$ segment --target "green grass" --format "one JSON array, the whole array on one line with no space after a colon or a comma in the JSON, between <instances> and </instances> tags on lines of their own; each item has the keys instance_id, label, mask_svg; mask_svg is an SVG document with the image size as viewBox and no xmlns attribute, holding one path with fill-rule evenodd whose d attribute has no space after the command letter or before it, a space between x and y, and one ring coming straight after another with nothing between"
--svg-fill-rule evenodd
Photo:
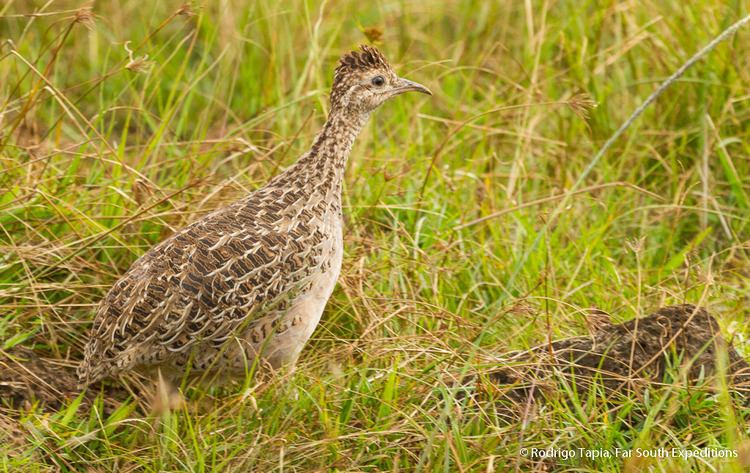
<instances>
[{"instance_id":1,"label":"green grass","mask_svg":"<svg viewBox=\"0 0 750 473\"><path fill-rule=\"evenodd\" d=\"M722 30L749 12L743 1L570 1L330 2L216 1L178 16L179 2L95 2L93 21L75 21L75 10L86 2L8 0L0 10L0 60L0 343L4 350L19 343L74 364L80 357L96 302L137 257L171 231L257 187L305 151L326 115L328 88L338 55L365 41L366 28L382 31L381 47L402 75L430 86L435 97L404 96L378 109L358 140L348 165L345 190L346 254L340 282L293 378L258 389L254 382L221 391L190 390L192 408L153 421L134 399L109 416L71 406L51 415L35 408L18 413L27 436L19 455L0 450L0 471L542 471L543 463L520 454L520 448L731 448L741 453L733 461L615 458L556 460L557 471L740 471L749 463L748 411L731 404L724 388L717 397L698 394L678 383L611 406L600 398L553 402L516 423L504 421L487 402L478 406L454 399L444 374L485 366L497 354L586 331L579 311L596 305L622 321L669 303L704 304L744 340L750 287L750 31L742 31L712 52L665 92L605 155L554 222L549 220L562 194L574 184L603 143L658 84ZM586 115L578 106L585 95L599 104Z\"/></svg>"}]
</instances>

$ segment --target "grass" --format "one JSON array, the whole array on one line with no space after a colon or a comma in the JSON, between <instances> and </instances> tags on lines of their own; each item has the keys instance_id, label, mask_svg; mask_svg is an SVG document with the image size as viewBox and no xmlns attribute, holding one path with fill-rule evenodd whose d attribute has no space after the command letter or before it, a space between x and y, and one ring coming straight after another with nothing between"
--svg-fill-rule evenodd
<instances>
[{"instance_id":1,"label":"grass","mask_svg":"<svg viewBox=\"0 0 750 473\"><path fill-rule=\"evenodd\" d=\"M111 414L79 408L74 399L57 413L34 407L16 412L23 432L20 448L0 447L1 471L546 471L741 471L749 465L748 410L733 404L723 387L715 397L692 391L679 382L649 390L642 399L585 399L572 392L513 423L500 418L489 403L474 405L454 397L444 373L480 369L501 353L584 332L583 309L596 306L624 321L666 304L688 302L709 306L725 330L741 341L748 337L747 307L750 296L750 71L746 66L750 31L742 30L705 57L660 96L598 162L558 214L554 210L605 141L664 79L727 26L748 13L741 1L496 1L402 2L220 1L184 9L179 2L96 2L92 16L79 11L86 2L8 0L0 9L0 82L0 345L4 351L19 343L74 365L80 357L94 308L104 293L140 254L179 227L256 188L305 151L325 117L332 71L339 54L374 37L401 74L430 86L435 97L405 96L379 109L358 140L348 166L345 191L346 255L339 284L294 376L261 388L252 381L227 390L190 390L192 408L151 420L135 398ZM565 449L731 448L739 453L735 459L573 458L546 462L520 454L522 447ZM599 105L586 114L588 97Z\"/></svg>"}]
</instances>

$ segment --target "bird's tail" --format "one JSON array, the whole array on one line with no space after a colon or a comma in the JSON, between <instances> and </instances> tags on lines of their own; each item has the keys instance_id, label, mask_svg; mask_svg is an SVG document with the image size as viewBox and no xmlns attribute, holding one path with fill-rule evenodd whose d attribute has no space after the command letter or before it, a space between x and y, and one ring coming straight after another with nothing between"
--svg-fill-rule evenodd
<instances>
[{"instance_id":1,"label":"bird's tail","mask_svg":"<svg viewBox=\"0 0 750 473\"><path fill-rule=\"evenodd\" d=\"M84 359L77 367L76 372L78 379L78 389L84 389L91 384L96 382L107 376L108 373L104 364L96 362L97 356L97 349L96 342L92 341L87 344L84 353Z\"/></svg>"}]
</instances>

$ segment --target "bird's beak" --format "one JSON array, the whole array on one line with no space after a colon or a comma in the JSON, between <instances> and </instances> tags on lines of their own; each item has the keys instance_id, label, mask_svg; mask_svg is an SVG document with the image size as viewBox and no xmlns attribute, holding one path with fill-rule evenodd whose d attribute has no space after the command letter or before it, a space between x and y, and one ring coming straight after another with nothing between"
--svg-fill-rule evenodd
<instances>
[{"instance_id":1,"label":"bird's beak","mask_svg":"<svg viewBox=\"0 0 750 473\"><path fill-rule=\"evenodd\" d=\"M432 95L432 93L428 88L423 85L403 78L399 78L396 83L393 89L393 95L397 95L401 94L405 92L414 91L422 93L429 95Z\"/></svg>"}]
</instances>

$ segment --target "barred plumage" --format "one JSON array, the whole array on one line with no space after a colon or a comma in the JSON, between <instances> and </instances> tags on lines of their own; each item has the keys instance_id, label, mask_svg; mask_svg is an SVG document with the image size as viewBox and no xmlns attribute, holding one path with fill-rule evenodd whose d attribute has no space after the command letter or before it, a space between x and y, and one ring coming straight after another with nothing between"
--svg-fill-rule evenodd
<instances>
[{"instance_id":1,"label":"barred plumage","mask_svg":"<svg viewBox=\"0 0 750 473\"><path fill-rule=\"evenodd\" d=\"M264 187L182 229L143 255L111 289L99 306L78 374L82 386L133 369L159 368L166 377L179 378L189 366L190 372L222 371L241 374L258 354L274 368L294 363L317 324L338 277L343 254L341 188L346 161L354 140L372 111L387 99L409 90L430 93L424 86L397 77L379 50L365 46L344 56L336 70L331 96L331 113L309 152Z\"/></svg>"}]
</instances>

